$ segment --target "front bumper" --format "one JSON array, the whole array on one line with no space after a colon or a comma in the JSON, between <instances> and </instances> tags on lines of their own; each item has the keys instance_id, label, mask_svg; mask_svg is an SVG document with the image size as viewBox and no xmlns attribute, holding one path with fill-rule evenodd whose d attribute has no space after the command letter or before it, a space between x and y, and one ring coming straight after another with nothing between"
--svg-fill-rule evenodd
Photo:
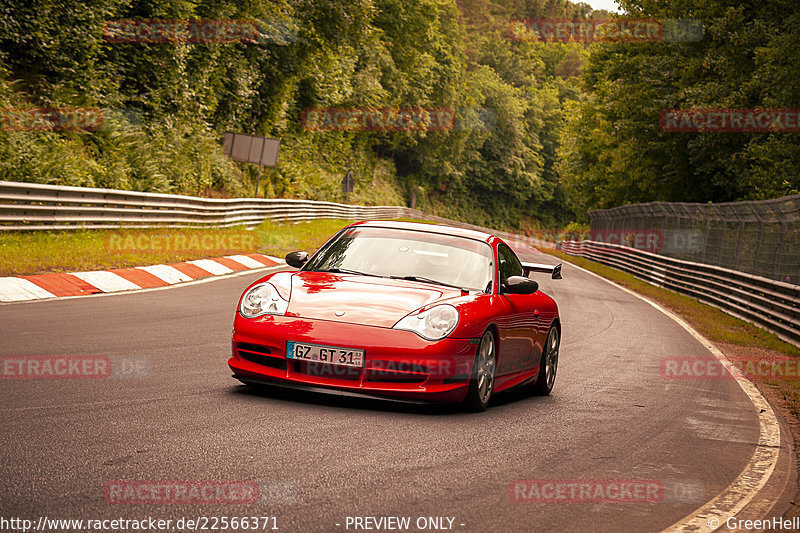
<instances>
[{"instance_id":1,"label":"front bumper","mask_svg":"<svg viewBox=\"0 0 800 533\"><path fill-rule=\"evenodd\" d=\"M427 341L412 332L322 320L269 315L247 320L237 313L234 325L232 355L228 363L235 377L242 381L255 383L274 382L348 391L354 394L439 402L459 402L465 398L477 346L468 339L443 339L439 341ZM366 350L364 366L359 368L286 359L286 341L292 341Z\"/></svg>"}]
</instances>

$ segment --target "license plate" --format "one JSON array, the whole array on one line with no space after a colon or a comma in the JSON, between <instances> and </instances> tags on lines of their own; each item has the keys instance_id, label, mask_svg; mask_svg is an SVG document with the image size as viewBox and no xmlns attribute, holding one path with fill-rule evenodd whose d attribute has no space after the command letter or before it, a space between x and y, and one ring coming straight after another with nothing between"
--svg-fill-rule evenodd
<instances>
[{"instance_id":1,"label":"license plate","mask_svg":"<svg viewBox=\"0 0 800 533\"><path fill-rule=\"evenodd\" d=\"M294 342L290 340L287 344L286 358L291 359L346 366L359 367L363 366L365 350L362 350Z\"/></svg>"}]
</instances>

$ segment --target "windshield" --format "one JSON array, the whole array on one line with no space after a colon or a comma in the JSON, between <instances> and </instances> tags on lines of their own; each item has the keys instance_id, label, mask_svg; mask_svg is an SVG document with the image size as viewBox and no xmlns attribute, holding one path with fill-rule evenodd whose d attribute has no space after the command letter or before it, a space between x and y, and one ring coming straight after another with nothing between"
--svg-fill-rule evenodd
<instances>
[{"instance_id":1,"label":"windshield","mask_svg":"<svg viewBox=\"0 0 800 533\"><path fill-rule=\"evenodd\" d=\"M492 268L492 249L487 243L471 239L411 230L363 227L356 227L347 230L320 250L309 262L303 270L350 272L376 276L408 279L438 283L471 290L483 291L490 287Z\"/></svg>"}]
</instances>

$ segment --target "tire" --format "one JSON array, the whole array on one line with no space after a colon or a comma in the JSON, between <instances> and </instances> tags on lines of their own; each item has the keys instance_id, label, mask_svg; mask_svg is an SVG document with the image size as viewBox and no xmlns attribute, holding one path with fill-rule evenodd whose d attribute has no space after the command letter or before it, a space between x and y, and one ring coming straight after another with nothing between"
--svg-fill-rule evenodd
<instances>
[{"instance_id":1,"label":"tire","mask_svg":"<svg viewBox=\"0 0 800 533\"><path fill-rule=\"evenodd\" d=\"M550 328L542 355L540 361L540 368L539 375L536 382L532 387L534 394L541 395L549 395L553 388L557 372L558 359L560 343L560 337L558 329L554 326Z\"/></svg>"},{"instance_id":2,"label":"tire","mask_svg":"<svg viewBox=\"0 0 800 533\"><path fill-rule=\"evenodd\" d=\"M482 336L477 349L468 391L464 403L466 409L476 412L485 411L487 407L492 394L494 383L496 367L496 340L492 330L487 330Z\"/></svg>"}]
</instances>

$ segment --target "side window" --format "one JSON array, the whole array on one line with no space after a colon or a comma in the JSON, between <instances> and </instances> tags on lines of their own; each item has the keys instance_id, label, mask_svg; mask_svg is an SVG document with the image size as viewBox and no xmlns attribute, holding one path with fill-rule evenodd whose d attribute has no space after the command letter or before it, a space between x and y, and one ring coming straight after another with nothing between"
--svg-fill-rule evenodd
<instances>
[{"instance_id":1,"label":"side window","mask_svg":"<svg viewBox=\"0 0 800 533\"><path fill-rule=\"evenodd\" d=\"M507 246L501 243L498 247L498 255L500 279L501 282L512 276L522 276L524 273L521 263L513 251Z\"/></svg>"}]
</instances>

